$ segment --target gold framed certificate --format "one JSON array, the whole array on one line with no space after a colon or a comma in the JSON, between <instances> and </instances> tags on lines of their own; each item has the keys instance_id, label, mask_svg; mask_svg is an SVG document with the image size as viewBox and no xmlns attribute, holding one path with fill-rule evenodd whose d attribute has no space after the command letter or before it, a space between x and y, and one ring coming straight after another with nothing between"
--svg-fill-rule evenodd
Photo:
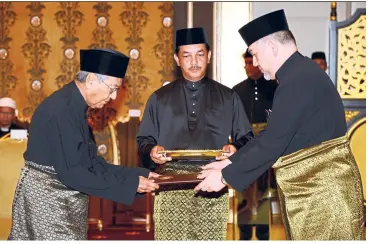
<instances>
[{"instance_id":1,"label":"gold framed certificate","mask_svg":"<svg viewBox=\"0 0 368 244\"><path fill-rule=\"evenodd\" d=\"M193 160L214 159L218 156L222 156L223 154L228 152L221 150L163 150L165 151L160 151L157 153L161 154L166 157L170 157L173 159L191 159Z\"/></svg>"}]
</instances>

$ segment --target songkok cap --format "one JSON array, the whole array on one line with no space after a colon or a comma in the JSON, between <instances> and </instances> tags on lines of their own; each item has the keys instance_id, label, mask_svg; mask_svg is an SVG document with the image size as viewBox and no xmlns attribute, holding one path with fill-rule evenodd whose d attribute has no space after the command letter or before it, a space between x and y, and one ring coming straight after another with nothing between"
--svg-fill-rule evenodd
<instances>
[{"instance_id":1,"label":"songkok cap","mask_svg":"<svg viewBox=\"0 0 368 244\"><path fill-rule=\"evenodd\" d=\"M185 29L181 29L176 31L176 48L177 48L184 45L201 44L201 43L208 44L208 42L206 34L203 28L189 28Z\"/></svg>"},{"instance_id":2,"label":"songkok cap","mask_svg":"<svg viewBox=\"0 0 368 244\"><path fill-rule=\"evenodd\" d=\"M311 59L322 59L326 61L325 53L323 52L314 52L312 55Z\"/></svg>"},{"instance_id":3,"label":"songkok cap","mask_svg":"<svg viewBox=\"0 0 368 244\"><path fill-rule=\"evenodd\" d=\"M9 107L15 109L16 109L16 102L12 99L8 97L3 97L5 98L1 98L0 101L0 107Z\"/></svg>"},{"instance_id":4,"label":"songkok cap","mask_svg":"<svg viewBox=\"0 0 368 244\"><path fill-rule=\"evenodd\" d=\"M244 55L242 56L245 58L253 58L253 57L249 52L248 47Z\"/></svg>"},{"instance_id":5,"label":"songkok cap","mask_svg":"<svg viewBox=\"0 0 368 244\"><path fill-rule=\"evenodd\" d=\"M120 78L124 78L125 76L129 61L129 57L128 57L121 53L117 51L110 49L89 49L87 50L80 50L80 70L94 73Z\"/></svg>"},{"instance_id":6,"label":"songkok cap","mask_svg":"<svg viewBox=\"0 0 368 244\"><path fill-rule=\"evenodd\" d=\"M289 29L284 10L278 10L273 12L272 12L255 19L245 25L238 31L248 47L255 42L260 39L264 37L279 31L289 30Z\"/></svg>"}]
</instances>

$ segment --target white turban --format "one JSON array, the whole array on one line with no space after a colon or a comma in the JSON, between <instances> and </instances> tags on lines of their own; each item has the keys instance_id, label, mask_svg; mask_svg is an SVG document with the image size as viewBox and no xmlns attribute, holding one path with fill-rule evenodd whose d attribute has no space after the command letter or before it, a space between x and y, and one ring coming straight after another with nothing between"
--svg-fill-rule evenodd
<instances>
[{"instance_id":1,"label":"white turban","mask_svg":"<svg viewBox=\"0 0 368 244\"><path fill-rule=\"evenodd\" d=\"M15 109L16 109L16 102L12 99L8 97L3 97L5 98L1 98L0 101L0 107L9 107Z\"/></svg>"}]
</instances>

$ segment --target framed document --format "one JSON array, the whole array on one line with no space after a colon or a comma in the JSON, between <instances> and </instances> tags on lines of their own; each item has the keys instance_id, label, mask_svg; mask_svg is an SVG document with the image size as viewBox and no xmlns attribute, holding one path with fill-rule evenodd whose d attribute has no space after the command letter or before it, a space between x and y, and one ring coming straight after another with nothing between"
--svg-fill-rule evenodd
<instances>
[{"instance_id":1,"label":"framed document","mask_svg":"<svg viewBox=\"0 0 368 244\"><path fill-rule=\"evenodd\" d=\"M193 173L194 174L180 174L162 175L158 178L155 178L155 183L159 184L159 189L154 192L158 193L164 191L186 190L195 189L193 188L203 180L197 178L197 174Z\"/></svg>"},{"instance_id":2,"label":"framed document","mask_svg":"<svg viewBox=\"0 0 368 244\"><path fill-rule=\"evenodd\" d=\"M197 176L199 174L193 174L195 173L191 174L182 174L162 175L158 178L152 178L155 182L161 186L170 185L190 184L197 184L201 182L202 180L203 179L198 179Z\"/></svg>"},{"instance_id":3,"label":"framed document","mask_svg":"<svg viewBox=\"0 0 368 244\"><path fill-rule=\"evenodd\" d=\"M227 152L223 150L163 150L165 151L160 151L157 153L162 154L166 157L170 157L173 159L184 159L199 160L210 159L214 159L218 156L220 156Z\"/></svg>"}]
</instances>

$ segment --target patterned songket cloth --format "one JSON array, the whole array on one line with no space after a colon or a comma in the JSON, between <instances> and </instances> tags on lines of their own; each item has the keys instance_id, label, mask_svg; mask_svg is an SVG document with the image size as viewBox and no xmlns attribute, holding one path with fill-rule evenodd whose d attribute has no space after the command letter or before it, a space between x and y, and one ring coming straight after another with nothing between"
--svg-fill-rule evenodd
<instances>
[{"instance_id":1,"label":"patterned songket cloth","mask_svg":"<svg viewBox=\"0 0 368 244\"><path fill-rule=\"evenodd\" d=\"M307 149L303 149L279 159L274 165L279 192L282 215L288 239L295 240L364 240L364 234L365 226L363 200L363 193L360 173L357 166L349 145L349 141L346 136L331 140Z\"/></svg>"},{"instance_id":2,"label":"patterned songket cloth","mask_svg":"<svg viewBox=\"0 0 368 244\"><path fill-rule=\"evenodd\" d=\"M12 210L13 214L11 231L8 240L87 240L87 228L88 206L89 200L88 195L73 190L67 187L60 182L53 167L40 165L30 161L26 161L21 173L16 190Z\"/></svg>"},{"instance_id":3,"label":"patterned songket cloth","mask_svg":"<svg viewBox=\"0 0 368 244\"><path fill-rule=\"evenodd\" d=\"M155 240L226 240L227 227L227 223L229 216L229 198L227 189L218 193L208 193L200 192L196 194L194 190L194 185L177 185L169 188L165 188L155 196L154 211ZM156 171L161 174L187 174L201 171L199 167L207 163L202 164L196 163L170 162L165 164L163 168Z\"/></svg>"}]
</instances>

